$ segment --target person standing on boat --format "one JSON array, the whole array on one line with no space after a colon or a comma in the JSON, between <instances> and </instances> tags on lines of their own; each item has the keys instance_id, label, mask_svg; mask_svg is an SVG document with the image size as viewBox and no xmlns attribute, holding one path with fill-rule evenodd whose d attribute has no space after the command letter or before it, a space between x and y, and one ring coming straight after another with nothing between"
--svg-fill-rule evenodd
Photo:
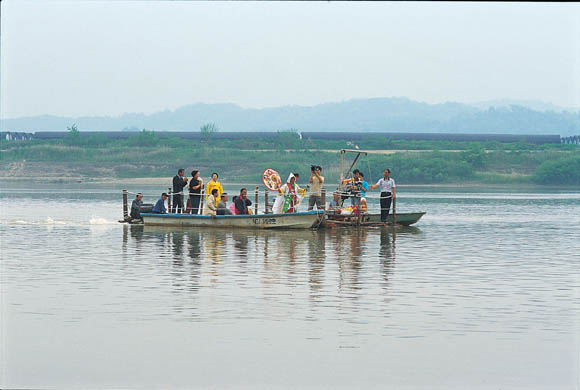
<instances>
[{"instance_id":1,"label":"person standing on boat","mask_svg":"<svg viewBox=\"0 0 580 390\"><path fill-rule=\"evenodd\" d=\"M248 207L252 206L252 202L248 199L247 198L247 192L246 188L242 188L239 195L235 200L235 214L237 215L250 214Z\"/></svg>"},{"instance_id":2,"label":"person standing on boat","mask_svg":"<svg viewBox=\"0 0 580 390\"><path fill-rule=\"evenodd\" d=\"M182 168L178 170L177 175L173 177L173 204L171 210L172 213L179 213L184 211L184 204L183 200L184 198L183 193L183 189L187 184L188 179L183 177L184 175L184 169Z\"/></svg>"},{"instance_id":3,"label":"person standing on boat","mask_svg":"<svg viewBox=\"0 0 580 390\"><path fill-rule=\"evenodd\" d=\"M296 178L294 174L290 173L286 183L280 187L278 196L273 207L273 213L292 213L296 211L297 201L297 196L299 187L296 184Z\"/></svg>"},{"instance_id":4,"label":"person standing on boat","mask_svg":"<svg viewBox=\"0 0 580 390\"><path fill-rule=\"evenodd\" d=\"M217 215L233 215L232 211L228 208L227 204L228 198L228 194L226 193L222 193L221 195L221 199L217 207Z\"/></svg>"},{"instance_id":5,"label":"person standing on boat","mask_svg":"<svg viewBox=\"0 0 580 390\"><path fill-rule=\"evenodd\" d=\"M167 200L168 196L166 193L162 193L160 198L156 203L152 210L152 213L161 214L165 214L167 213L167 209L165 207L165 201Z\"/></svg>"},{"instance_id":6,"label":"person standing on boat","mask_svg":"<svg viewBox=\"0 0 580 390\"><path fill-rule=\"evenodd\" d=\"M189 198L191 206L191 214L199 214L199 209L201 197L201 191L203 184L203 179L201 179L198 170L193 170L191 173L192 177L189 183Z\"/></svg>"},{"instance_id":7,"label":"person standing on boat","mask_svg":"<svg viewBox=\"0 0 580 390\"><path fill-rule=\"evenodd\" d=\"M130 215L132 219L141 219L140 213L140 209L142 205L142 195L143 194L140 193L136 194L136 197L132 202Z\"/></svg>"},{"instance_id":8,"label":"person standing on boat","mask_svg":"<svg viewBox=\"0 0 580 390\"><path fill-rule=\"evenodd\" d=\"M359 172L359 176L361 180L360 187L360 204L361 212L366 212L367 210L367 206L366 195L367 193L370 189L368 182L364 179L364 174L361 172Z\"/></svg>"},{"instance_id":9,"label":"person standing on boat","mask_svg":"<svg viewBox=\"0 0 580 390\"><path fill-rule=\"evenodd\" d=\"M350 195L351 201L351 205L354 207L359 205L359 201L360 199L358 195L361 191L360 188L362 179L360 175L360 171L356 168L353 172L353 177L343 180L343 185L345 185Z\"/></svg>"},{"instance_id":10,"label":"person standing on boat","mask_svg":"<svg viewBox=\"0 0 580 390\"><path fill-rule=\"evenodd\" d=\"M318 166L311 166L311 172L312 172L309 180L311 184L311 193L309 197L308 204L308 211L313 210L315 204L317 206L317 210L323 209L322 200L322 187L324 182L324 178L321 174L322 167Z\"/></svg>"},{"instance_id":11,"label":"person standing on boat","mask_svg":"<svg viewBox=\"0 0 580 390\"><path fill-rule=\"evenodd\" d=\"M223 188L221 184L218 180L219 174L214 172L215 173L212 173L211 179L206 186L206 201L208 198L209 194L211 194L214 188L218 190L218 194L217 201L219 204L221 194L223 193Z\"/></svg>"},{"instance_id":12,"label":"person standing on boat","mask_svg":"<svg viewBox=\"0 0 580 390\"><path fill-rule=\"evenodd\" d=\"M384 178L379 179L379 180L376 184L371 186L369 190L373 190L378 187L380 188L381 222L386 222L389 214L391 205L392 199L395 199L396 195L395 181L390 177L390 170L385 168L384 173Z\"/></svg>"},{"instance_id":13,"label":"person standing on boat","mask_svg":"<svg viewBox=\"0 0 580 390\"><path fill-rule=\"evenodd\" d=\"M215 187L211 192L211 194L207 199L207 201L204 208L203 215L207 215L214 216L217 214L217 205L218 191Z\"/></svg>"}]
</instances>

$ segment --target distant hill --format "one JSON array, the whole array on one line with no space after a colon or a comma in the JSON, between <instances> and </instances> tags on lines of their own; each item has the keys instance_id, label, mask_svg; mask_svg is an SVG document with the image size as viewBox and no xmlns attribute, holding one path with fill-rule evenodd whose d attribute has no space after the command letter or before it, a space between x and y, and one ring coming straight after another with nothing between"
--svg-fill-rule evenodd
<instances>
[{"instance_id":1,"label":"distant hill","mask_svg":"<svg viewBox=\"0 0 580 390\"><path fill-rule=\"evenodd\" d=\"M5 119L0 122L0 130L5 131L62 131L74 123L80 131L111 131L145 129L160 131L196 131L205 123L215 123L220 131L274 131L288 129L304 131L405 132L523 134L556 134L564 136L580 134L580 111L535 110L521 105L502 104L490 102L473 105L457 103L430 104L418 102L405 98L374 98L370 99L355 99L342 102L328 103L312 106L287 106L261 109L243 108L235 104L194 104L184 106L173 111L167 110L148 115L135 113L129 113L115 117L56 117L51 115Z\"/></svg>"},{"instance_id":2,"label":"distant hill","mask_svg":"<svg viewBox=\"0 0 580 390\"><path fill-rule=\"evenodd\" d=\"M564 107L558 106L551 103L537 100L530 100L508 99L498 99L494 100L491 100L472 103L470 105L479 109L483 109L484 110L493 107L497 108L515 106L520 106L537 111L545 111L562 112L567 111L571 112L578 111L580 108Z\"/></svg>"}]
</instances>

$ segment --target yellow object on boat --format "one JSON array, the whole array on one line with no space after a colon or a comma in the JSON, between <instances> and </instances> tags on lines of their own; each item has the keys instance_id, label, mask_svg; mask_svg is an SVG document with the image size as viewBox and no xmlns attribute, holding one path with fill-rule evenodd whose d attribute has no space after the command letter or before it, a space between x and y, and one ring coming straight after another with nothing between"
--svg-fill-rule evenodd
<instances>
[{"instance_id":1,"label":"yellow object on boat","mask_svg":"<svg viewBox=\"0 0 580 390\"><path fill-rule=\"evenodd\" d=\"M218 190L218 196L216 199L216 204L220 203L221 195L223 192L223 188L220 182L219 181L215 182L211 179L206 186L205 193L206 193L205 198L207 202L208 197L211 193L214 188Z\"/></svg>"}]
</instances>

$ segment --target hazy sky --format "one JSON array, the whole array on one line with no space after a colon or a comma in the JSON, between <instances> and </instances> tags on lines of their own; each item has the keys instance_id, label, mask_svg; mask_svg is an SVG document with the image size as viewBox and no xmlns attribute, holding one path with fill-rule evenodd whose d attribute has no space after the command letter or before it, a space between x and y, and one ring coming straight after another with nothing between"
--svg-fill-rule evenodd
<instances>
[{"instance_id":1,"label":"hazy sky","mask_svg":"<svg viewBox=\"0 0 580 390\"><path fill-rule=\"evenodd\" d=\"M431 103L450 101L467 102L504 98L541 100L563 106L580 106L580 4L492 3L452 3L206 2L70 1L66 2L7 0L1 2L1 113L4 118L43 114L79 116L141 112L149 113L199 102L209 103L232 102L249 108L285 105L306 105L357 98L401 96Z\"/></svg>"}]
</instances>

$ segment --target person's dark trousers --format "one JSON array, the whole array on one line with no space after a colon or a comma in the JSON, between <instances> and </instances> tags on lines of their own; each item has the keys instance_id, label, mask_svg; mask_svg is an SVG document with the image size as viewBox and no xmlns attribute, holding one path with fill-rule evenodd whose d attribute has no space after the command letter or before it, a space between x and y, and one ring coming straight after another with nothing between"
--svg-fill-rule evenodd
<instances>
[{"instance_id":1,"label":"person's dark trousers","mask_svg":"<svg viewBox=\"0 0 580 390\"><path fill-rule=\"evenodd\" d=\"M171 213L178 213L183 212L184 208L183 201L183 196L179 194L175 195L173 195L173 201Z\"/></svg>"},{"instance_id":2,"label":"person's dark trousers","mask_svg":"<svg viewBox=\"0 0 580 390\"><path fill-rule=\"evenodd\" d=\"M392 201L391 192L381 192L380 196L381 214L381 222L386 222L390 211L391 201Z\"/></svg>"},{"instance_id":3,"label":"person's dark trousers","mask_svg":"<svg viewBox=\"0 0 580 390\"><path fill-rule=\"evenodd\" d=\"M192 214L197 214L199 213L199 209L201 196L200 194L195 194L191 193L190 196Z\"/></svg>"}]
</instances>

